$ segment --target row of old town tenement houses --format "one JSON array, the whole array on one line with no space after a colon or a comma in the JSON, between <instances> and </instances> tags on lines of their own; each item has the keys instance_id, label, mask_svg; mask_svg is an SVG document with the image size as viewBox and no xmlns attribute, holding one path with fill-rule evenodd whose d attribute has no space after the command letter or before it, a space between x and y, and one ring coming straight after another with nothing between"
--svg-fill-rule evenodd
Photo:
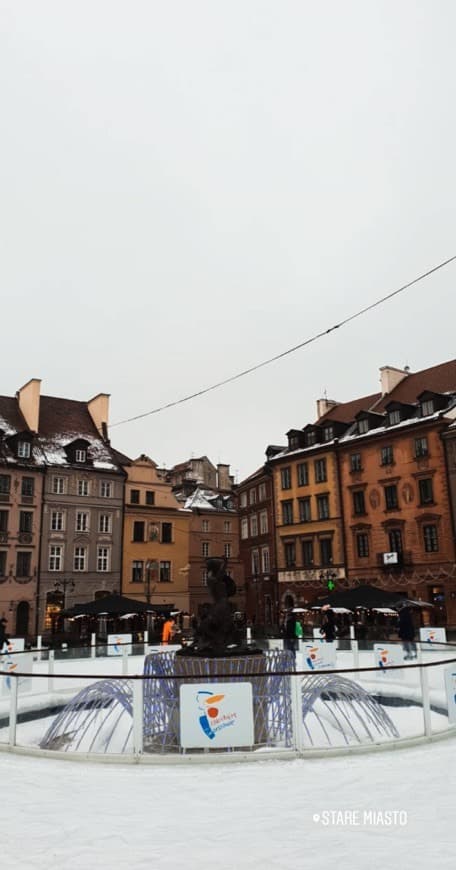
<instances>
[{"instance_id":1,"label":"row of old town tenement houses","mask_svg":"<svg viewBox=\"0 0 456 870\"><path fill-rule=\"evenodd\" d=\"M27 636L48 632L59 610L115 592L150 603L155 611L174 609L197 614L208 600L206 557L224 555L238 588L234 607L259 625L277 626L280 610L304 606L334 586L337 590L365 581L433 603L432 622L456 627L456 363L455 359L419 372L381 367L379 392L343 404L329 399L318 399L316 422L287 431L287 445L267 447L265 464L241 483L236 485L227 464L213 465L205 455L162 470L145 453L133 461L112 447L108 437L109 396L101 393L87 402L41 396L41 382L33 378L12 397L0 397L0 614L7 618L10 635Z\"/></svg>"}]
</instances>

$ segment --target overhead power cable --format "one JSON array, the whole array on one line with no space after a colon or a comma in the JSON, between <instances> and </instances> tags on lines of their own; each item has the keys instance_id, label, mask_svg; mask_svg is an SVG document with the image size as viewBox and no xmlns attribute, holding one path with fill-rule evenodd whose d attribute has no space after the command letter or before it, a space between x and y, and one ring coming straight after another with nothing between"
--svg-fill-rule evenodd
<instances>
[{"instance_id":1,"label":"overhead power cable","mask_svg":"<svg viewBox=\"0 0 456 870\"><path fill-rule=\"evenodd\" d=\"M138 420L161 412L192 400L239 379L305 347L329 334L393 298L456 260L456 254L448 259L433 267L412 280L352 314L334 325L310 337L296 345L272 357L233 375L210 386L156 408L132 417L113 423L110 428Z\"/></svg>"}]
</instances>

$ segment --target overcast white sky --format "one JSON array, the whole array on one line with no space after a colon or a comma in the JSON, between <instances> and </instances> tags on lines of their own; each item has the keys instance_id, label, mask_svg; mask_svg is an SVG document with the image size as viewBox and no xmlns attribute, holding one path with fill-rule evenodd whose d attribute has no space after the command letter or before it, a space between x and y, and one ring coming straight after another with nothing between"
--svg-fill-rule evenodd
<instances>
[{"instance_id":1,"label":"overcast white sky","mask_svg":"<svg viewBox=\"0 0 456 870\"><path fill-rule=\"evenodd\" d=\"M456 253L455 216L456 5L450 0L322 0L225 0L0 0L1 146L0 177L0 272L2 332L0 394L11 395L32 376L42 378L42 394L85 400L102 391L111 393L111 423L138 414L216 382L294 345ZM242 380L185 405L111 430L112 443L133 457L144 452L167 466L201 453L230 465L241 479L262 464L267 443L285 443L284 432L315 419L315 400L323 394L344 401L378 389L378 367L387 364L421 369L455 356L456 263L338 332Z\"/></svg>"}]
</instances>

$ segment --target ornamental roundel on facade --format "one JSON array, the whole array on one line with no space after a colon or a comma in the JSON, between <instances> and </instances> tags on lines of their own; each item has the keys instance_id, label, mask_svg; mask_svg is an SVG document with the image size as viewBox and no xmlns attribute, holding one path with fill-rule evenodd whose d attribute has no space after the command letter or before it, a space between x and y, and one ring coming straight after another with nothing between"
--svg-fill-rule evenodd
<instances>
[{"instance_id":1,"label":"ornamental roundel on facade","mask_svg":"<svg viewBox=\"0 0 456 870\"><path fill-rule=\"evenodd\" d=\"M414 491L412 485L407 483L403 485L402 492L402 497L405 503L408 504L412 503L414 499Z\"/></svg>"},{"instance_id":2,"label":"ornamental roundel on facade","mask_svg":"<svg viewBox=\"0 0 456 870\"><path fill-rule=\"evenodd\" d=\"M372 489L369 494L369 502L371 506L373 509L377 509L379 507L380 503L380 495L378 490L376 489Z\"/></svg>"}]
</instances>

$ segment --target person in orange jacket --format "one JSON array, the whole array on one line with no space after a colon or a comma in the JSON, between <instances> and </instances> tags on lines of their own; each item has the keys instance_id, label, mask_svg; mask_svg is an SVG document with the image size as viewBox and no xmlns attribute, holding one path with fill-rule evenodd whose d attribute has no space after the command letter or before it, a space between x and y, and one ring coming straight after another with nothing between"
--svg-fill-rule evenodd
<instances>
[{"instance_id":1,"label":"person in orange jacket","mask_svg":"<svg viewBox=\"0 0 456 870\"><path fill-rule=\"evenodd\" d=\"M174 634L175 624L175 619L170 615L163 625L162 634L162 644L168 644L172 639Z\"/></svg>"}]
</instances>

